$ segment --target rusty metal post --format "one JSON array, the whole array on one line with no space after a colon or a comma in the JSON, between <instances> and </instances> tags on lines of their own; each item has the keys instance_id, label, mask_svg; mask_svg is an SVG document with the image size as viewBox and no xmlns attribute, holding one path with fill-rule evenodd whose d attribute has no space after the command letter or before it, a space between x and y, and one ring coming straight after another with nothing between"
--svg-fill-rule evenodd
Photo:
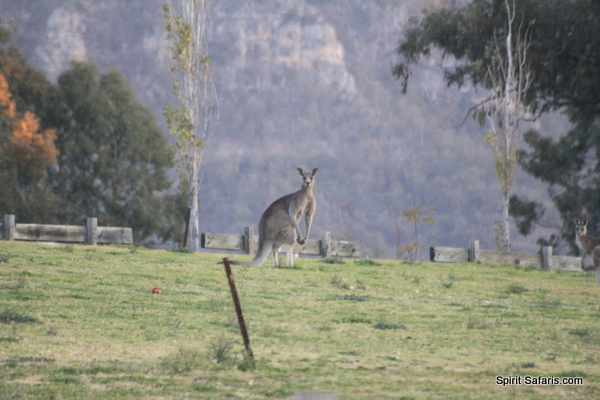
<instances>
[{"instance_id":1,"label":"rusty metal post","mask_svg":"<svg viewBox=\"0 0 600 400\"><path fill-rule=\"evenodd\" d=\"M254 357L251 349L250 342L244 319L235 284L233 274L232 274L229 262L227 258L223 258L223 262L225 270L228 280L234 304L242 336L247 353L250 359L254 360Z\"/></svg>"}]
</instances>

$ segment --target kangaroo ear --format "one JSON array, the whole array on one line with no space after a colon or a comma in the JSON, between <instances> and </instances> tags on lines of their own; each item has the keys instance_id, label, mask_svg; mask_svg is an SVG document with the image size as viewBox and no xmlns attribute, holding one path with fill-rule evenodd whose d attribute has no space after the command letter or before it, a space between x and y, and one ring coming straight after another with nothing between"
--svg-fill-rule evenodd
<instances>
[{"instance_id":1,"label":"kangaroo ear","mask_svg":"<svg viewBox=\"0 0 600 400\"><path fill-rule=\"evenodd\" d=\"M298 167L297 169L300 175L302 176L306 175L305 174L302 168Z\"/></svg>"},{"instance_id":2,"label":"kangaroo ear","mask_svg":"<svg viewBox=\"0 0 600 400\"><path fill-rule=\"evenodd\" d=\"M318 170L318 168L314 168L312 171L312 176L315 176Z\"/></svg>"}]
</instances>

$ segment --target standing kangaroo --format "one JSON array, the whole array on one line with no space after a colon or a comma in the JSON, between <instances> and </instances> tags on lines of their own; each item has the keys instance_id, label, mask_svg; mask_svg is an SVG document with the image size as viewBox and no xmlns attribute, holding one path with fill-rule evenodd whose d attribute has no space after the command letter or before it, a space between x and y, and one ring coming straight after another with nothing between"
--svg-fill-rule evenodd
<instances>
[{"instance_id":1,"label":"standing kangaroo","mask_svg":"<svg viewBox=\"0 0 600 400\"><path fill-rule=\"evenodd\" d=\"M594 251L600 244L600 238L591 236L587 234L587 225L589 221L585 219L574 219L575 227L576 239L576 243L580 250L582 261L581 266L583 270L593 269L586 266L586 260L589 256L594 262Z\"/></svg>"},{"instance_id":2,"label":"standing kangaroo","mask_svg":"<svg viewBox=\"0 0 600 400\"><path fill-rule=\"evenodd\" d=\"M306 243L312 224L312 219L316 209L316 200L313 193L314 183L314 177L318 171L317 167L306 173L302 168L297 168L304 181L300 190L276 200L263 213L259 222L259 240L257 253L254 259L248 262L230 261L232 265L242 265L261 266L269 255L272 254L274 268L279 265L277 255L282 248L286 246L286 266L293 266L293 247L295 240L301 245ZM305 217L306 233L303 238L298 223L303 216Z\"/></svg>"}]
</instances>

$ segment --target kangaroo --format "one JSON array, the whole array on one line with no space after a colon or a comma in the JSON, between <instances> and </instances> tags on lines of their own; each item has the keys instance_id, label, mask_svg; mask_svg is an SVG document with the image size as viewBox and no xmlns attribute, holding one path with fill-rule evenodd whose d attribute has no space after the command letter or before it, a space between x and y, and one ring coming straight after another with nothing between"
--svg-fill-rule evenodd
<instances>
[{"instance_id":1,"label":"kangaroo","mask_svg":"<svg viewBox=\"0 0 600 400\"><path fill-rule=\"evenodd\" d=\"M302 187L299 191L280 198L271 204L264 212L259 221L259 240L257 253L254 259L248 262L236 261L231 261L230 264L241 265L262 266L267 257L272 254L274 268L278 266L278 252L285 247L286 251L286 266L293 266L293 247L295 240L301 245L305 244L311 229L313 216L316 209L316 201L313 191L315 181L313 177L317 174L318 168L305 172L302 168L297 168L303 179ZM298 223L303 216L305 217L306 233L303 238Z\"/></svg>"},{"instance_id":2,"label":"kangaroo","mask_svg":"<svg viewBox=\"0 0 600 400\"><path fill-rule=\"evenodd\" d=\"M589 221L585 219L574 219L576 236L576 243L580 251L582 260L582 264L581 265L583 270L593 269L586 265L586 261L589 256L594 261L593 253L597 246L600 246L600 238L592 236L587 234L587 225Z\"/></svg>"}]
</instances>

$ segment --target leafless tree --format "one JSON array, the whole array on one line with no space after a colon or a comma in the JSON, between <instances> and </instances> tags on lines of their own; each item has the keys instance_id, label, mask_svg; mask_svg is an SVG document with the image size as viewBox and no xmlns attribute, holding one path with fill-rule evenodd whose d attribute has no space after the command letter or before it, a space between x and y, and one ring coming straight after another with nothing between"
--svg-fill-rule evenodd
<instances>
[{"instance_id":1,"label":"leafless tree","mask_svg":"<svg viewBox=\"0 0 600 400\"><path fill-rule=\"evenodd\" d=\"M516 169L519 137L519 121L526 119L529 113L528 108L525 104L525 96L532 82L532 75L528 67L527 53L529 48L530 38L529 29L525 27L523 21L516 27L516 9L514 0L505 0L507 15L506 32L496 35L496 40L491 50L491 62L487 73L492 92L491 96L478 106L478 110L485 118L490 128L484 139L492 145L496 173L501 187L503 206L499 236L502 249L508 253L511 249L509 226L509 200Z\"/></svg>"},{"instance_id":2,"label":"leafless tree","mask_svg":"<svg viewBox=\"0 0 600 400\"><path fill-rule=\"evenodd\" d=\"M171 54L171 74L173 78L173 93L179 102L176 108L169 103L165 104L165 115L170 131L177 139L176 144L181 182L186 188L188 193L189 217L186 243L191 252L200 250L199 215L199 202L198 193L201 183L201 165L207 142L212 136L219 119L218 99L211 73L208 45L211 25L210 12L211 0L169 0L163 5L168 41Z\"/></svg>"}]
</instances>

